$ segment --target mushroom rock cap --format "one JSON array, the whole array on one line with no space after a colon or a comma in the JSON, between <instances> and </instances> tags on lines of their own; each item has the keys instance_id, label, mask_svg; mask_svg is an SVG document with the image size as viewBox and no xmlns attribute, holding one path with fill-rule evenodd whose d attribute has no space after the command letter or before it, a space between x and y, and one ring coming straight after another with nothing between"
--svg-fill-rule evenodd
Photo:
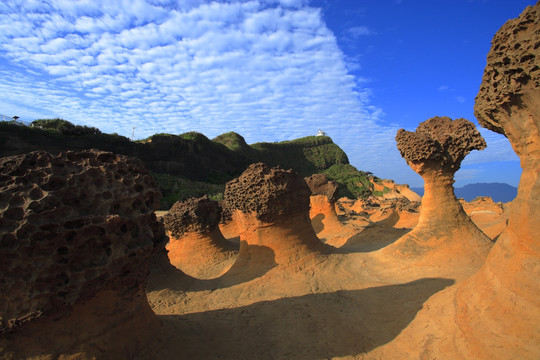
<instances>
[{"instance_id":1,"label":"mushroom rock cap","mask_svg":"<svg viewBox=\"0 0 540 360\"><path fill-rule=\"evenodd\" d=\"M163 227L153 212L159 204L160 194L152 178L138 159L95 150L77 152L69 151L54 155L41 151L0 159L0 220L1 234L0 242L1 272L0 291L3 299L0 303L0 331L10 331L22 324L51 313L61 316L77 302L91 298L103 288L115 289L129 298L146 282L148 260L165 245L166 238Z\"/></svg>"},{"instance_id":2,"label":"mushroom rock cap","mask_svg":"<svg viewBox=\"0 0 540 360\"><path fill-rule=\"evenodd\" d=\"M202 233L214 231L218 226L221 217L222 209L219 203L210 199L206 196L199 198L193 198L180 202L176 202L164 217L165 228L169 231L172 237L177 238L181 237L185 232L193 232Z\"/></svg>"},{"instance_id":3,"label":"mushroom rock cap","mask_svg":"<svg viewBox=\"0 0 540 360\"><path fill-rule=\"evenodd\" d=\"M330 180L323 174L313 174L312 176L305 178L305 180L309 187L311 191L312 195L322 195L326 196L329 202L334 203L338 200L338 185L335 181Z\"/></svg>"},{"instance_id":4,"label":"mushroom rock cap","mask_svg":"<svg viewBox=\"0 0 540 360\"><path fill-rule=\"evenodd\" d=\"M473 150L481 150L485 148L486 144L484 140L473 124L467 120L462 118L453 120L448 117L434 117L419 124L415 132L410 132L403 129L398 130L396 137L397 146L403 158L409 163L419 163L432 162L440 164L441 167L456 172L459 168L461 163L465 156Z\"/></svg>"},{"instance_id":5,"label":"mushroom rock cap","mask_svg":"<svg viewBox=\"0 0 540 360\"><path fill-rule=\"evenodd\" d=\"M540 33L538 24L540 23L540 7L537 5L526 8L518 18L507 21L493 37L491 49L487 57L487 64L485 68L479 92L475 100L474 113L480 124L484 127L507 136L516 130L523 135L533 131L537 137L540 118L540 106L537 101L540 96L540 70L538 61L540 56ZM534 132L526 120L527 115L532 115L536 123ZM520 113L524 114L526 119L521 119ZM521 137L526 140L526 135Z\"/></svg>"},{"instance_id":6,"label":"mushroom rock cap","mask_svg":"<svg viewBox=\"0 0 540 360\"><path fill-rule=\"evenodd\" d=\"M309 208L311 191L303 178L295 172L291 170L285 170L278 168L271 168L265 164L261 163L256 163L249 166L239 178L232 180L226 184L225 193L225 198L228 205L232 211L237 210L246 213L254 213L257 219L264 221L272 221L284 215L309 214Z\"/></svg>"}]
</instances>

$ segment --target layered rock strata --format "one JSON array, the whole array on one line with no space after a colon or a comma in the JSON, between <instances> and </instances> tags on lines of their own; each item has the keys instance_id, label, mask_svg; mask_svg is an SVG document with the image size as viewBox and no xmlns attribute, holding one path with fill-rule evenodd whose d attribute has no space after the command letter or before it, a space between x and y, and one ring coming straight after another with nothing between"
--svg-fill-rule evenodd
<instances>
[{"instance_id":1,"label":"layered rock strata","mask_svg":"<svg viewBox=\"0 0 540 360\"><path fill-rule=\"evenodd\" d=\"M180 202L176 202L164 217L164 223L170 239L166 247L171 264L189 275L200 278L206 278L218 276L231 265L237 253L235 246L224 238L218 226L221 216L222 209L218 202L211 200L205 196L199 199L194 198Z\"/></svg>"},{"instance_id":2,"label":"layered rock strata","mask_svg":"<svg viewBox=\"0 0 540 360\"><path fill-rule=\"evenodd\" d=\"M486 145L484 140L473 124L465 119L452 120L447 117L434 117L420 124L414 133L401 129L396 136L397 145L401 154L414 171L423 177L425 193L422 199L422 205L418 223L414 229L384 251L395 252L401 257L417 259L421 257L424 264L453 263L457 266L465 265L479 267L483 262L491 246L491 241L474 224L464 211L453 191L454 175L459 168L462 161L470 151L483 149Z\"/></svg>"},{"instance_id":3,"label":"layered rock strata","mask_svg":"<svg viewBox=\"0 0 540 360\"><path fill-rule=\"evenodd\" d=\"M0 311L1 330L5 335L0 340L0 348L6 353L19 357L81 353L81 358L108 355L131 357L143 343L144 334L156 328L158 323L146 300L145 287L149 259L165 245L166 239L163 226L156 218L154 211L159 206L160 194L152 178L139 160L106 152L89 150L78 152L70 151L55 155L40 151L0 159L0 254L1 292Z\"/></svg>"},{"instance_id":4,"label":"layered rock strata","mask_svg":"<svg viewBox=\"0 0 540 360\"><path fill-rule=\"evenodd\" d=\"M232 212L233 219L240 231L240 238L243 245L254 246L261 246L269 248L274 252L275 263L281 265L288 265L304 260L315 258L329 251L328 247L321 243L315 234L310 222L309 211L311 191L303 178L291 170L286 171L278 168L271 168L262 163L251 164L246 171L238 178L226 183L225 199ZM241 248L240 257L243 253Z\"/></svg>"}]
</instances>

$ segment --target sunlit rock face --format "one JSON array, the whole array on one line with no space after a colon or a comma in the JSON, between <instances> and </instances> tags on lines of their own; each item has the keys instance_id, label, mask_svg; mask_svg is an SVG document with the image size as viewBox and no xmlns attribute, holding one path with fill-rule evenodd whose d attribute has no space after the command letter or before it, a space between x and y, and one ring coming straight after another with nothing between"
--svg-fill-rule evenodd
<instances>
[{"instance_id":1,"label":"sunlit rock face","mask_svg":"<svg viewBox=\"0 0 540 360\"><path fill-rule=\"evenodd\" d=\"M498 237L482 267L470 277L435 295L427 302L411 324L394 342L373 358L383 358L387 355L406 352L410 359L426 358L435 359L540 359L540 221L540 182L539 178L540 160L538 148L540 123L540 77L538 66L531 63L540 57L540 2L534 6L526 8L519 18L508 21L494 36L479 94L476 99L475 112L480 124L507 136L520 159L523 171L518 188L518 193L509 210L507 227Z\"/></svg>"},{"instance_id":2,"label":"sunlit rock face","mask_svg":"<svg viewBox=\"0 0 540 360\"><path fill-rule=\"evenodd\" d=\"M396 135L397 147L411 168L423 177L425 191L418 223L415 228L392 245L386 251L395 252L403 258L422 258L424 264L453 263L457 266L481 266L491 246L491 241L474 224L464 211L454 193L453 185L455 172L459 169L462 161L472 150L482 150L486 146L485 141L472 123L464 119L451 120L447 117L434 117L420 124L414 133L400 129Z\"/></svg>"},{"instance_id":3,"label":"sunlit rock face","mask_svg":"<svg viewBox=\"0 0 540 360\"><path fill-rule=\"evenodd\" d=\"M311 191L310 202L310 216L313 228L320 239L327 244L336 247L342 247L347 241L357 230L351 227L347 227L342 224L339 219L336 212L336 203L338 199L338 195L339 191L337 183L329 179L323 174L315 174L305 179Z\"/></svg>"},{"instance_id":4,"label":"sunlit rock face","mask_svg":"<svg viewBox=\"0 0 540 360\"><path fill-rule=\"evenodd\" d=\"M248 245L265 246L273 250L276 264L289 264L314 257L327 251L326 246L316 237L309 218L310 190L303 178L295 172L278 168L271 168L262 163L251 164L246 171L238 178L226 183L225 199L232 212L232 217L240 233L240 239Z\"/></svg>"},{"instance_id":5,"label":"sunlit rock face","mask_svg":"<svg viewBox=\"0 0 540 360\"><path fill-rule=\"evenodd\" d=\"M318 195L322 195L326 197L328 203L336 204L338 197L338 185L335 181L330 180L323 174L315 174L311 176L304 179L310 188L312 196Z\"/></svg>"},{"instance_id":6,"label":"sunlit rock face","mask_svg":"<svg viewBox=\"0 0 540 360\"><path fill-rule=\"evenodd\" d=\"M40 151L0 159L0 251L1 295L0 307L1 329L8 337L10 346L31 349L26 340L43 349L78 351L77 336L92 333L96 341L106 348L128 323L139 330L139 320L128 320L136 312L147 321L149 330L157 324L145 296L145 286L149 259L165 245L166 239L162 222L158 222L154 213L161 196L152 178L139 160L106 152L89 150L80 152L70 151L55 155ZM56 334L48 336L46 330L37 338L28 340L26 336L54 319ZM123 307L115 310L115 315L103 315L103 301L106 297L108 305L123 303ZM72 327L83 326L86 322L99 323L94 330L80 330L76 336ZM99 332L111 338L103 343ZM83 308L85 315L77 319ZM133 339L137 342L137 330Z\"/></svg>"},{"instance_id":7,"label":"sunlit rock face","mask_svg":"<svg viewBox=\"0 0 540 360\"><path fill-rule=\"evenodd\" d=\"M540 359L540 177L540 70L539 66L540 52L540 3L532 7L528 7L517 19L509 20L496 34L493 39L480 89L475 102L475 114L481 125L504 135L508 138L521 161L522 172L517 195L511 206L507 228L499 237L484 265L478 273L460 286L456 298L460 339L473 355L483 358L507 358Z\"/></svg>"},{"instance_id":8,"label":"sunlit rock face","mask_svg":"<svg viewBox=\"0 0 540 360\"><path fill-rule=\"evenodd\" d=\"M189 275L201 278L214 277L220 275L227 267L229 260L233 260L237 252L235 247L224 238L218 226L221 216L222 209L219 203L205 197L199 198L194 198L175 203L164 217L164 225L169 234L170 240L167 246L168 254L171 264Z\"/></svg>"}]
</instances>

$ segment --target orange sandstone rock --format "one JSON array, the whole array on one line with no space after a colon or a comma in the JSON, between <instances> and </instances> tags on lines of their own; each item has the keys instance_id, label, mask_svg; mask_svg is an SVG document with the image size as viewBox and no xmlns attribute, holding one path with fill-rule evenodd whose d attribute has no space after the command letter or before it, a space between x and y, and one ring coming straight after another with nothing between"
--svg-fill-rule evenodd
<instances>
[{"instance_id":1,"label":"orange sandstone rock","mask_svg":"<svg viewBox=\"0 0 540 360\"><path fill-rule=\"evenodd\" d=\"M187 274L199 278L209 278L221 275L233 262L237 253L235 246L224 238L218 226L222 210L218 202L211 200L205 196L197 199L195 198L180 202L176 202L164 217L164 224L166 229L170 234L170 241L166 247L171 264L178 268Z\"/></svg>"},{"instance_id":2,"label":"orange sandstone rock","mask_svg":"<svg viewBox=\"0 0 540 360\"><path fill-rule=\"evenodd\" d=\"M540 73L537 60L540 56L540 2L532 7L527 7L518 19L509 20L494 36L488 57L483 79L475 104L475 113L481 125L505 135L520 158L523 171L518 188L518 196L512 201L507 227L497 240L480 270L467 279L431 298L408 328L391 344L372 353L370 358L387 358L395 354L407 353L409 359L540 359L540 236L540 122Z\"/></svg>"},{"instance_id":3,"label":"orange sandstone rock","mask_svg":"<svg viewBox=\"0 0 540 360\"><path fill-rule=\"evenodd\" d=\"M508 21L496 34L493 39L480 89L475 102L475 114L481 125L504 135L508 138L521 161L522 172L517 196L511 205L507 228L500 236L481 270L459 287L456 297L456 322L459 329L457 338L470 355L480 358L507 358L540 359L540 158L540 71L538 60L540 56L540 2L532 7L526 8L519 18Z\"/></svg>"},{"instance_id":4,"label":"orange sandstone rock","mask_svg":"<svg viewBox=\"0 0 540 360\"><path fill-rule=\"evenodd\" d=\"M422 206L418 223L414 229L390 246L383 250L385 253L394 252L400 257L414 259L422 259L421 263L427 265L437 265L449 262L453 263L456 267L467 266L480 267L492 245L490 239L480 231L466 214L453 192L454 174L459 168L462 160L472 150L485 148L485 142L473 124L464 119L451 120L447 117L435 117L420 124L414 133L400 129L396 137L398 148L410 167L423 177L425 193L422 199Z\"/></svg>"},{"instance_id":5,"label":"orange sandstone rock","mask_svg":"<svg viewBox=\"0 0 540 360\"><path fill-rule=\"evenodd\" d=\"M508 215L511 203L504 204L502 203L496 203L489 197L479 197L470 202L467 202L462 199L459 200L465 211L471 218L471 219L486 235L495 240L506 228L508 220Z\"/></svg>"},{"instance_id":6,"label":"orange sandstone rock","mask_svg":"<svg viewBox=\"0 0 540 360\"><path fill-rule=\"evenodd\" d=\"M131 357L144 338L159 325L146 300L145 287L149 259L164 246L166 239L162 223L157 221L154 211L159 204L160 194L152 178L139 160L106 152L90 150L78 152L70 151L55 155L40 151L0 159L0 258L0 295L0 330L6 334L0 341L0 349L17 357L42 356L81 353L80 358L110 356Z\"/></svg>"},{"instance_id":7,"label":"orange sandstone rock","mask_svg":"<svg viewBox=\"0 0 540 360\"><path fill-rule=\"evenodd\" d=\"M315 174L305 179L311 191L310 202L310 216L313 227L319 238L324 242L335 247L341 247L347 240L351 236L358 230L350 226L344 226L339 219L336 212L336 203L338 199L338 184L333 181L327 179L324 174Z\"/></svg>"},{"instance_id":8,"label":"orange sandstone rock","mask_svg":"<svg viewBox=\"0 0 540 360\"><path fill-rule=\"evenodd\" d=\"M240 231L240 237L242 245L267 247L274 252L275 263L281 265L289 265L316 259L330 250L316 236L309 219L310 190L303 178L291 170L286 171L278 168L271 168L263 163L251 164L246 171L238 178L226 183L225 198L233 213L233 219ZM244 253L241 248L239 257Z\"/></svg>"}]
</instances>

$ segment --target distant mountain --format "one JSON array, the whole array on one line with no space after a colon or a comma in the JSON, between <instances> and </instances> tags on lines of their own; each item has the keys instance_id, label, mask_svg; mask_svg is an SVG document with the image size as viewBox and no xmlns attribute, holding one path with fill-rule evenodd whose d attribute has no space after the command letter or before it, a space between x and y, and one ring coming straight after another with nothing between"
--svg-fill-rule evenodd
<instances>
[{"instance_id":1,"label":"distant mountain","mask_svg":"<svg viewBox=\"0 0 540 360\"><path fill-rule=\"evenodd\" d=\"M513 200L517 194L517 188L504 183L476 183L474 184L469 184L455 189L456 197L463 198L467 201L471 201L480 196L489 196L496 202L508 202ZM410 188L419 195L423 196L424 192L424 188Z\"/></svg>"}]
</instances>

